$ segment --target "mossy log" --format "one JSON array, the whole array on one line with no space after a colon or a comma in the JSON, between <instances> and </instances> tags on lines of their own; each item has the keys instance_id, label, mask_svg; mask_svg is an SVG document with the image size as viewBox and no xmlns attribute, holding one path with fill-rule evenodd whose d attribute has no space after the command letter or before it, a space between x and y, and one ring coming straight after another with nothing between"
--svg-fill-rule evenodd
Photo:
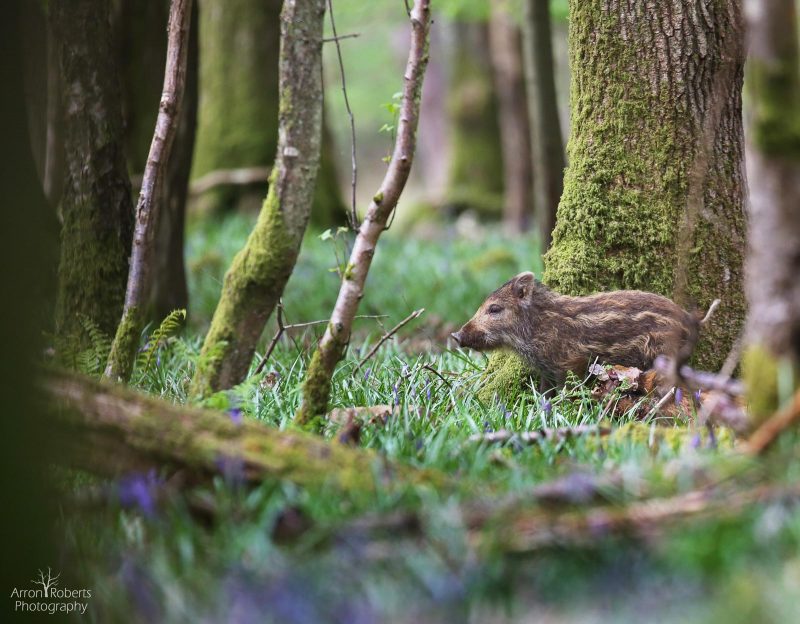
<instances>
[{"instance_id":1,"label":"mossy log","mask_svg":"<svg viewBox=\"0 0 800 624\"><path fill-rule=\"evenodd\" d=\"M330 443L315 435L297 431L281 431L248 419L238 421L223 413L176 405L139 393L120 385L65 372L53 371L45 374L41 382L51 403L54 429L59 434L65 450L64 460L70 465L104 476L117 476L131 471L154 467L182 470L186 475L200 479L224 472L231 463L241 467L241 478L248 482L258 482L268 479L284 479L302 486L324 486L346 491L372 491L380 487L426 482L434 486L443 485L446 480L441 474L390 463L370 450L349 448L337 443Z\"/></svg>"}]
</instances>

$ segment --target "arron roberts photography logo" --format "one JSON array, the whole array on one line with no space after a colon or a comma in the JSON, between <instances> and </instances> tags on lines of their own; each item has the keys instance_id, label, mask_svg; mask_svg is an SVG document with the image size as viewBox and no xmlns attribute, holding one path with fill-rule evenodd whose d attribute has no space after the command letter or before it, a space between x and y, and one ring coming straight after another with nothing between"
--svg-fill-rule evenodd
<instances>
[{"instance_id":1,"label":"arron roberts photography logo","mask_svg":"<svg viewBox=\"0 0 800 624\"><path fill-rule=\"evenodd\" d=\"M14 588L10 596L14 604L14 612L30 612L54 614L59 613L72 613L85 614L88 607L88 601L91 597L91 590L58 587L60 574L54 575L49 567L46 574L43 570L38 570L38 577L31 580L34 588Z\"/></svg>"}]
</instances>

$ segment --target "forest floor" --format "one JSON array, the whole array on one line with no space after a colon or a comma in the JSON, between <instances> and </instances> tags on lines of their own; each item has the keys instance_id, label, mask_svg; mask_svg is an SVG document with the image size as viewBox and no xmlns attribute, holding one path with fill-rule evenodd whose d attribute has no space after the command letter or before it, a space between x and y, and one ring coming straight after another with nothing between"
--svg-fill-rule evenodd
<instances>
[{"instance_id":1,"label":"forest floor","mask_svg":"<svg viewBox=\"0 0 800 624\"><path fill-rule=\"evenodd\" d=\"M113 485L75 477L76 490L104 491L114 503L68 514L62 520L69 552L95 584L92 605L96 621L225 622L480 622L543 621L786 622L798 620L797 589L800 585L800 512L796 492L788 494L800 471L792 434L762 463L741 457L723 430L713 439L692 424L692 414L672 422L633 423L633 414L620 414L611 422L582 380L574 380L548 403L531 391L490 405L475 398L485 357L447 347L446 335L472 315L484 296L521 270L540 270L531 239L507 239L498 232L473 227L469 232L442 232L428 239L391 232L379 247L360 314L382 317L360 319L350 351L334 377L331 405L343 420L352 406L386 406L367 414L357 443L387 460L445 475L444 486L420 482L363 492L269 481L255 488L244 488L233 464L211 483L189 492L160 497L161 475L134 475ZM249 217L235 216L218 223L190 223L188 247L191 306L187 330L157 343L154 362L137 370L131 385L181 405L199 356L201 337L216 303L224 271L252 225ZM319 325L293 330L279 342L263 372L207 402L235 419L255 419L287 429L300 399L300 385ZM345 258L343 237L310 235L284 297L285 324L325 319L339 285L335 266ZM516 432L602 424L612 433L542 439L530 444L516 436L501 444L476 441L470 437L503 430ZM359 368L359 360L385 331L420 307L427 310ZM335 442L342 435L341 424L332 424L325 434ZM253 366L253 371L275 328L272 320ZM97 373L91 357L82 359L85 372ZM141 340L144 346L154 333L151 326ZM198 518L197 501L209 512Z\"/></svg>"}]
</instances>

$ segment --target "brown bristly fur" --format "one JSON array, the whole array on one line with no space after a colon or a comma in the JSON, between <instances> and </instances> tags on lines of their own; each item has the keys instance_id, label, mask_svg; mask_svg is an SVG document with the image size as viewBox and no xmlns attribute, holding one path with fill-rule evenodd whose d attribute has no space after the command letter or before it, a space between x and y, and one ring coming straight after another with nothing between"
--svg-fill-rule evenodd
<instances>
[{"instance_id":1,"label":"brown bristly fur","mask_svg":"<svg viewBox=\"0 0 800 624\"><path fill-rule=\"evenodd\" d=\"M680 364L688 360L697 341L701 324L707 321L713 309L701 320L701 315L690 313L665 297L651 293L631 290L600 293L583 297L566 296L553 292L535 279L533 273L527 272L518 275L491 294L474 315L453 337L462 346L481 351L503 348L514 349L541 377L542 391L562 385L569 371L584 377L590 364L596 359L600 362L649 369L657 355L667 355Z\"/></svg>"}]
</instances>

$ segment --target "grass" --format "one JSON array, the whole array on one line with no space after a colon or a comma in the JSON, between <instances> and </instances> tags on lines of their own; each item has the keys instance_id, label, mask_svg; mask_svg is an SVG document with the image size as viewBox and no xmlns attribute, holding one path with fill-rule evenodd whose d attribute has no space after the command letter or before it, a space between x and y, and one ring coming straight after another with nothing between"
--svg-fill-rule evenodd
<instances>
[{"instance_id":1,"label":"grass","mask_svg":"<svg viewBox=\"0 0 800 624\"><path fill-rule=\"evenodd\" d=\"M352 347L333 379L332 407L387 404L395 407L385 426L365 426L360 443L390 460L446 473L456 485L441 490L424 486L341 493L271 481L251 490L238 486L234 474L163 500L153 514L143 507L115 505L120 484L101 484L113 504L67 516L63 521L66 549L94 589L91 610L93 621L438 622L518 621L531 612L560 621L795 621L799 612L794 597L800 573L800 512L791 504L777 503L738 514L708 518L640 540L602 535L582 547L551 546L528 556L508 556L489 529L481 547L466 524L467 510L509 503L530 504L532 488L555 477L576 474L616 477L599 495L609 503L678 494L733 475L744 485L771 473L773 480L791 483L800 473L800 462L785 439L774 466L745 466L726 445L654 443L650 435L611 436L602 442L590 437L525 446L514 442L497 446L469 442L469 435L502 428L516 430L598 423L604 412L580 380L574 380L546 407L535 391L505 398L505 404L483 404L474 397L485 358L480 355L446 348L439 334L468 317L485 294L520 270L538 267L532 240L507 240L490 230L478 243L459 240L446 233L436 242L388 236L377 253L362 313L388 315L380 321L389 327L419 306L428 310L423 318L385 346L360 370L356 364L382 330L375 320L362 320ZM198 358L202 332L215 305L224 268L247 234L251 220L237 215L221 223L201 222L190 224L189 257L192 303L188 330L163 341L146 370L141 358L132 385L177 403L186 403L186 389ZM263 373L209 400L214 407L282 429L289 428L300 397L300 386L317 330L313 328L280 342ZM334 242L310 235L284 298L289 323L326 318L336 292ZM418 530L364 528L365 521L414 513ZM202 523L189 509L189 497L201 498L217 509L212 519ZM285 540L295 525L308 527L297 539ZM625 415L614 422L618 430L632 417ZM676 432L692 431L682 423Z\"/></svg>"}]
</instances>

